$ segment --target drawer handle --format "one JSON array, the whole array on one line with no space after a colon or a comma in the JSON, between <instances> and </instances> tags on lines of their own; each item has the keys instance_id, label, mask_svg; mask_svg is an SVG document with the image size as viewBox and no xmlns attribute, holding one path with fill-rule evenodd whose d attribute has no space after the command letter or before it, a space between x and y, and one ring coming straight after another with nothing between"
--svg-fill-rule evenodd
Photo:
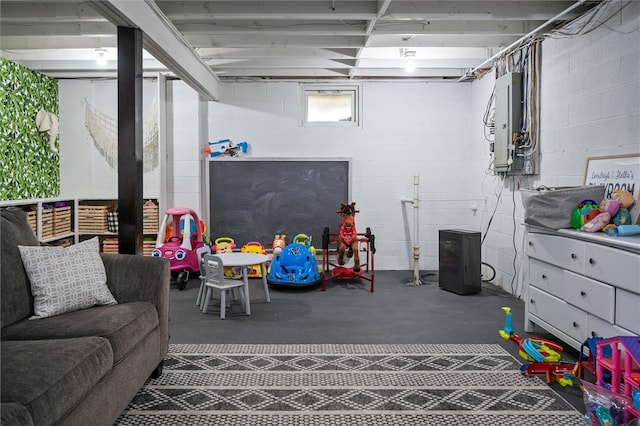
<instances>
[{"instance_id":1,"label":"drawer handle","mask_svg":"<svg viewBox=\"0 0 640 426\"><path fill-rule=\"evenodd\" d=\"M542 274L541 278L542 276L542 279L547 279L547 276L544 274Z\"/></svg>"},{"instance_id":2,"label":"drawer handle","mask_svg":"<svg viewBox=\"0 0 640 426\"><path fill-rule=\"evenodd\" d=\"M572 253L571 256L572 259L576 259L577 257L575 253Z\"/></svg>"},{"instance_id":3,"label":"drawer handle","mask_svg":"<svg viewBox=\"0 0 640 426\"><path fill-rule=\"evenodd\" d=\"M582 297L586 296L586 292L582 291L581 290L580 294Z\"/></svg>"},{"instance_id":4,"label":"drawer handle","mask_svg":"<svg viewBox=\"0 0 640 426\"><path fill-rule=\"evenodd\" d=\"M534 299L530 299L530 303L533 304L535 304L535 300Z\"/></svg>"},{"instance_id":5,"label":"drawer handle","mask_svg":"<svg viewBox=\"0 0 640 426\"><path fill-rule=\"evenodd\" d=\"M590 264L592 265L596 263L595 260L596 259L590 258L589 261Z\"/></svg>"},{"instance_id":6,"label":"drawer handle","mask_svg":"<svg viewBox=\"0 0 640 426\"><path fill-rule=\"evenodd\" d=\"M529 246L533 246L534 245L532 241L529 241L528 244Z\"/></svg>"},{"instance_id":7,"label":"drawer handle","mask_svg":"<svg viewBox=\"0 0 640 426\"><path fill-rule=\"evenodd\" d=\"M572 321L572 324L574 328L578 328L578 323L574 321L573 323Z\"/></svg>"},{"instance_id":8,"label":"drawer handle","mask_svg":"<svg viewBox=\"0 0 640 426\"><path fill-rule=\"evenodd\" d=\"M592 337L598 337L597 333L594 331L592 331L591 334Z\"/></svg>"}]
</instances>

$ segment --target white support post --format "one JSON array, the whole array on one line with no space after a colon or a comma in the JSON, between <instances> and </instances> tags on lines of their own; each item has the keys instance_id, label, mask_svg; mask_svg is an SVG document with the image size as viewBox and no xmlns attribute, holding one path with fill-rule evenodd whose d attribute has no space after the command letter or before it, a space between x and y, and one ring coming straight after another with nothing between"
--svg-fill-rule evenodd
<instances>
[{"instance_id":1,"label":"white support post","mask_svg":"<svg viewBox=\"0 0 640 426\"><path fill-rule=\"evenodd\" d=\"M413 249L413 277L412 281L406 284L416 287L423 284L420 278L419 262L420 254L419 225L419 175L414 175L413 181L414 187L414 197L410 200L401 200L404 202L408 202L412 203L414 212L413 217L413 222L414 226L412 247Z\"/></svg>"}]
</instances>

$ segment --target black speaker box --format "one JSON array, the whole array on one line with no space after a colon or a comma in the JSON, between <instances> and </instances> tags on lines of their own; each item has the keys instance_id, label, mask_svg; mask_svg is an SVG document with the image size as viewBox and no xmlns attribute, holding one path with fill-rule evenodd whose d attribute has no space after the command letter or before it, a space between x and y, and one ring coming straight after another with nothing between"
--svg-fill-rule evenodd
<instances>
[{"instance_id":1,"label":"black speaker box","mask_svg":"<svg viewBox=\"0 0 640 426\"><path fill-rule=\"evenodd\" d=\"M439 230L439 287L445 290L464 295L478 293L481 291L481 244L480 233L461 230Z\"/></svg>"}]
</instances>

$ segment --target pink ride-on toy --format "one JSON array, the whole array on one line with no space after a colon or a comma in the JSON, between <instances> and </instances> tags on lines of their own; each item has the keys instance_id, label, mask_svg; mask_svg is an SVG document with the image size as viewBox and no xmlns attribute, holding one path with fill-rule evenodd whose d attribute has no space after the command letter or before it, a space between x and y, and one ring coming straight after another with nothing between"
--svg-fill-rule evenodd
<instances>
[{"instance_id":1,"label":"pink ride-on toy","mask_svg":"<svg viewBox=\"0 0 640 426\"><path fill-rule=\"evenodd\" d=\"M151 254L156 257L162 257L170 259L170 267L172 274L176 273L176 283L179 290L184 290L188 281L190 272L199 274L200 270L198 255L197 250L205 245L203 238L201 222L198 216L192 209L181 207L175 207L167 210L159 230L156 242L156 247ZM167 224L171 226L171 235L166 238ZM169 224L170 218L172 222Z\"/></svg>"}]
</instances>

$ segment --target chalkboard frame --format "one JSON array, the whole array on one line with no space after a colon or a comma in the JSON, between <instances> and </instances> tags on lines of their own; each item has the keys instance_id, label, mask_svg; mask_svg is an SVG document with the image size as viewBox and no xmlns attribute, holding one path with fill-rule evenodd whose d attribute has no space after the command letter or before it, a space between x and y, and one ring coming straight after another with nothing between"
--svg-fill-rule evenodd
<instances>
[{"instance_id":1,"label":"chalkboard frame","mask_svg":"<svg viewBox=\"0 0 640 426\"><path fill-rule=\"evenodd\" d=\"M220 237L233 237L238 249L247 242L258 241L268 249L276 234L286 234L288 244L296 234L304 233L312 236L312 244L317 248L321 247L323 229L328 226L332 232L337 232L340 220L336 212L342 202L351 202L351 184L352 162L350 158L243 157L207 158L206 171L206 203L207 233L213 241ZM219 188L229 188L224 191Z\"/></svg>"}]
</instances>

